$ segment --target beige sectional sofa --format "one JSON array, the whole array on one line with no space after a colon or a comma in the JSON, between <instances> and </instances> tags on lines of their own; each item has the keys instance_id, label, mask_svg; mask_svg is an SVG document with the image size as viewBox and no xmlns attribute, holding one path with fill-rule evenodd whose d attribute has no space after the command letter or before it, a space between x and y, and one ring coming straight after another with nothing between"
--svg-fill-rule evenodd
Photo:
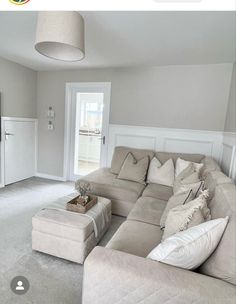
<instances>
[{"instance_id":1,"label":"beige sectional sofa","mask_svg":"<svg viewBox=\"0 0 236 304\"><path fill-rule=\"evenodd\" d=\"M92 193L110 198L112 202L113 213L127 217L126 221L122 224L105 248L96 247L87 258L84 267L83 298L83 304L133 304L138 303L147 304L170 303L236 303L236 193L235 186L229 177L223 174L215 161L211 158L196 154L184 154L160 152L133 149L125 147L116 147L110 169L100 169L84 178L92 184ZM147 155L151 158L155 155L163 163L170 158L175 162L178 157L187 160L204 164L201 174L210 193L209 207L213 219L221 217L229 216L229 222L219 245L205 263L195 271L186 270L160 263L146 258L150 251L160 243L163 233L160 227L160 219L168 200L173 194L172 187L154 184L142 185L134 182L116 179L126 155L131 151L137 160Z\"/></svg>"}]
</instances>

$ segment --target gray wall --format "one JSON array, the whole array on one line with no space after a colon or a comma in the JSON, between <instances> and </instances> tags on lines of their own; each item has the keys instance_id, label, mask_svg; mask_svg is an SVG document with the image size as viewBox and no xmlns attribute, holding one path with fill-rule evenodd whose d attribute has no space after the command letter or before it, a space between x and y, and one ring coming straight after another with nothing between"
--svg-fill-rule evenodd
<instances>
[{"instance_id":1,"label":"gray wall","mask_svg":"<svg viewBox=\"0 0 236 304\"><path fill-rule=\"evenodd\" d=\"M37 76L37 72L13 62L0 58L0 88L2 104L2 116L18 117L35 118L36 116L36 94Z\"/></svg>"},{"instance_id":2,"label":"gray wall","mask_svg":"<svg viewBox=\"0 0 236 304\"><path fill-rule=\"evenodd\" d=\"M231 87L230 92L228 105L226 117L224 132L236 132L236 64L234 64L233 72L232 76Z\"/></svg>"},{"instance_id":3,"label":"gray wall","mask_svg":"<svg viewBox=\"0 0 236 304\"><path fill-rule=\"evenodd\" d=\"M39 131L38 172L58 176L63 175L64 131L65 87L66 82L79 82L108 81L112 83L112 93L111 102L110 123L117 124L190 129L220 131L224 130L225 120L232 70L232 64L219 64L215 65L183 66L174 66L142 68L78 70L47 72L38 72L37 114L39 121ZM50 105L56 110L55 131L50 133L47 129L46 111Z\"/></svg>"}]
</instances>

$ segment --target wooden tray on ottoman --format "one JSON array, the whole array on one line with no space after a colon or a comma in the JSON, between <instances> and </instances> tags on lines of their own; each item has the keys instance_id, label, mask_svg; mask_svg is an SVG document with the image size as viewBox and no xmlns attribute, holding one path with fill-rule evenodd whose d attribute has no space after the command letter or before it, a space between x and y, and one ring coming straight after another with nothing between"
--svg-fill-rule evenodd
<instances>
[{"instance_id":1,"label":"wooden tray on ottoman","mask_svg":"<svg viewBox=\"0 0 236 304\"><path fill-rule=\"evenodd\" d=\"M79 197L79 196L75 198L68 202L67 201L66 210L79 213L85 213L94 206L97 202L98 198L96 196L90 195L89 196L89 202L84 206L81 204L77 204Z\"/></svg>"}]
</instances>

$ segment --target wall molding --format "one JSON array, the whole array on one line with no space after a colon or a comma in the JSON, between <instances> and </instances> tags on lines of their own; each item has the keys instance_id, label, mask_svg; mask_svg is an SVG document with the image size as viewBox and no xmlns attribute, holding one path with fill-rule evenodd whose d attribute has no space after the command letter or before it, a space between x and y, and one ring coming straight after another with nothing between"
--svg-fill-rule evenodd
<instances>
[{"instance_id":1,"label":"wall molding","mask_svg":"<svg viewBox=\"0 0 236 304\"><path fill-rule=\"evenodd\" d=\"M48 179L52 180L65 182L67 179L64 177L60 176L56 176L48 174L47 174L36 172L35 175L35 177L44 178L44 179Z\"/></svg>"},{"instance_id":2,"label":"wall molding","mask_svg":"<svg viewBox=\"0 0 236 304\"><path fill-rule=\"evenodd\" d=\"M230 132L224 132L223 134L222 149L221 160L221 164L223 172L233 179L235 182L236 180L236 133Z\"/></svg>"},{"instance_id":3,"label":"wall molding","mask_svg":"<svg viewBox=\"0 0 236 304\"><path fill-rule=\"evenodd\" d=\"M232 132L211 131L203 130L177 129L135 126L110 124L109 129L109 142L107 166L110 166L114 148L117 146L128 146L136 148L143 148L158 151L186 153L199 153L213 157L221 166L224 173L236 181L236 133Z\"/></svg>"},{"instance_id":4,"label":"wall molding","mask_svg":"<svg viewBox=\"0 0 236 304\"><path fill-rule=\"evenodd\" d=\"M36 122L39 120L36 118L32 118L16 117L3 117L1 118L5 121L19 121L32 122Z\"/></svg>"},{"instance_id":5,"label":"wall molding","mask_svg":"<svg viewBox=\"0 0 236 304\"><path fill-rule=\"evenodd\" d=\"M229 132L211 131L198 130L180 129L160 128L110 124L109 126L108 149L107 166L110 166L113 153L115 147L121 145L137 148L144 148L159 151L190 153L199 153L208 155L216 159L221 165L224 172L226 174L236 181L236 133ZM35 139L36 143L35 156L35 176L42 178L65 182L67 178L64 170L64 176L56 176L39 172L37 170L37 163L38 159L37 155L38 151L37 147L38 143L37 137L37 119L28 118L6 117L2 117L2 125L3 127L3 121L30 121L35 122ZM4 187L4 140L1 143L1 176L0 187ZM2 137L4 135L2 127Z\"/></svg>"},{"instance_id":6,"label":"wall molding","mask_svg":"<svg viewBox=\"0 0 236 304\"><path fill-rule=\"evenodd\" d=\"M180 129L162 128L138 126L120 125L110 124L109 129L109 144L107 164L109 166L111 162L112 155L115 147L121 145L137 148L144 148L159 151L190 153L198 153L208 155L214 158L219 162L221 161L222 150L223 132L217 131L194 130L186 129Z\"/></svg>"}]
</instances>

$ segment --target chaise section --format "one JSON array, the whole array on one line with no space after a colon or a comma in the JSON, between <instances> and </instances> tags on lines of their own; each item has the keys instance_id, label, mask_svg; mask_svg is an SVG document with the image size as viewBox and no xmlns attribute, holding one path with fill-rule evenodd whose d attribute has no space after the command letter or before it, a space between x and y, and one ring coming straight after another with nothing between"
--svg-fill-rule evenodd
<instances>
[{"instance_id":1,"label":"chaise section","mask_svg":"<svg viewBox=\"0 0 236 304\"><path fill-rule=\"evenodd\" d=\"M151 184L148 184L144 191L143 190L142 196L146 197L150 197L155 198L161 200L168 201L169 199L173 194L173 188L168 186L158 184L154 184L150 183Z\"/></svg>"},{"instance_id":2,"label":"chaise section","mask_svg":"<svg viewBox=\"0 0 236 304\"><path fill-rule=\"evenodd\" d=\"M127 218L129 220L133 220L141 222L158 226L160 225L160 220L166 206L166 201L161 200L150 197L140 197L129 214Z\"/></svg>"},{"instance_id":3,"label":"chaise section","mask_svg":"<svg viewBox=\"0 0 236 304\"><path fill-rule=\"evenodd\" d=\"M161 240L162 236L162 232L159 226L152 225L141 222L134 221L128 220L121 225L107 245L106 247L109 248L114 249L136 255L142 257L146 257L150 252Z\"/></svg>"},{"instance_id":4,"label":"chaise section","mask_svg":"<svg viewBox=\"0 0 236 304\"><path fill-rule=\"evenodd\" d=\"M89 256L85 262L83 288L83 304L133 304L137 303L148 304L188 304L192 303L197 304L214 304L218 303L231 304L235 304L236 291L236 287L223 281L193 272L164 264L107 248L96 247Z\"/></svg>"},{"instance_id":5,"label":"chaise section","mask_svg":"<svg viewBox=\"0 0 236 304\"><path fill-rule=\"evenodd\" d=\"M111 199L112 203L112 213L123 216L127 216L130 211L139 197L142 193L145 185L140 184L132 181L122 180L117 178L117 175L111 173L109 168L101 168L88 175L79 181L85 182L89 182L91 186L91 193L99 196Z\"/></svg>"}]
</instances>

